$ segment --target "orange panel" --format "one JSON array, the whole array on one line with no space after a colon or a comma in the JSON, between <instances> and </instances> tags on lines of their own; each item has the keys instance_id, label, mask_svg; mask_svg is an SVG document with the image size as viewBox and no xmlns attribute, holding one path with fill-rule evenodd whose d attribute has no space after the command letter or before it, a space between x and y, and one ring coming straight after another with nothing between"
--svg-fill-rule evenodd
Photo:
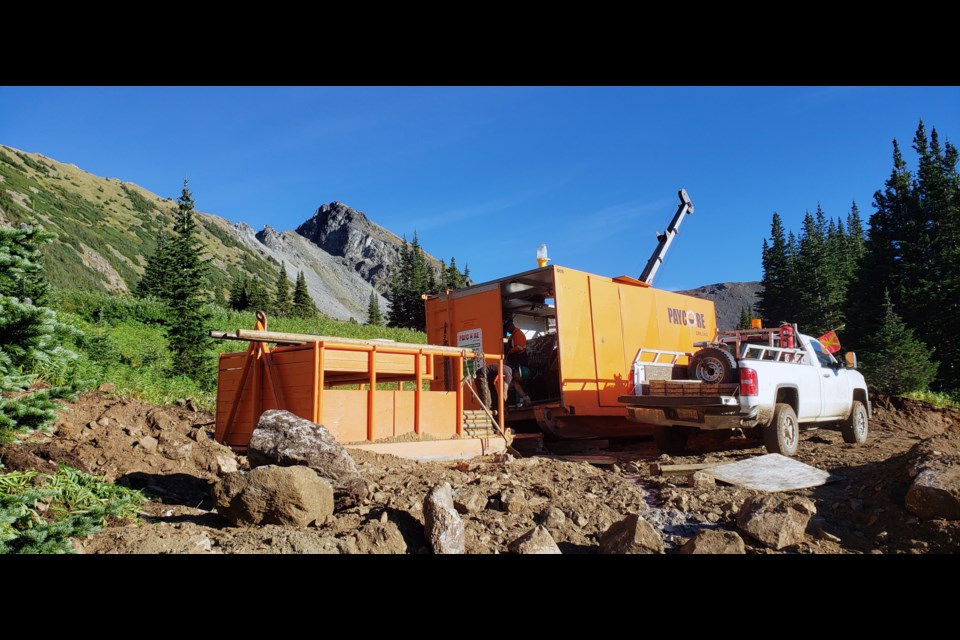
<instances>
[{"instance_id":1,"label":"orange panel","mask_svg":"<svg viewBox=\"0 0 960 640\"><path fill-rule=\"evenodd\" d=\"M325 390L323 393L322 418L321 422L339 442L354 442L366 440L367 408L367 392L355 390Z\"/></svg>"},{"instance_id":2,"label":"orange panel","mask_svg":"<svg viewBox=\"0 0 960 640\"><path fill-rule=\"evenodd\" d=\"M599 386L598 397L598 406L619 406L618 397L632 392L632 385L629 365L625 364L624 346L620 310L620 285L603 278L589 277L590 305L592 312L596 378Z\"/></svg>"},{"instance_id":3,"label":"orange panel","mask_svg":"<svg viewBox=\"0 0 960 640\"><path fill-rule=\"evenodd\" d=\"M414 432L414 391L394 391L394 435L401 435Z\"/></svg>"},{"instance_id":4,"label":"orange panel","mask_svg":"<svg viewBox=\"0 0 960 640\"><path fill-rule=\"evenodd\" d=\"M589 304L589 293L588 274L562 267L555 267L555 299L557 310L557 323L562 399L563 405L575 407L578 415L582 415L598 405L596 370L592 328L591 308Z\"/></svg>"},{"instance_id":5,"label":"orange panel","mask_svg":"<svg viewBox=\"0 0 960 640\"><path fill-rule=\"evenodd\" d=\"M384 438L395 436L394 418L395 408L395 397L396 391L388 390L383 391L375 391L376 398L375 403L373 430L373 440L378 440Z\"/></svg>"},{"instance_id":6,"label":"orange panel","mask_svg":"<svg viewBox=\"0 0 960 640\"><path fill-rule=\"evenodd\" d=\"M423 410L421 427L422 433L442 438L450 438L456 434L456 392L424 392L422 396Z\"/></svg>"}]
</instances>

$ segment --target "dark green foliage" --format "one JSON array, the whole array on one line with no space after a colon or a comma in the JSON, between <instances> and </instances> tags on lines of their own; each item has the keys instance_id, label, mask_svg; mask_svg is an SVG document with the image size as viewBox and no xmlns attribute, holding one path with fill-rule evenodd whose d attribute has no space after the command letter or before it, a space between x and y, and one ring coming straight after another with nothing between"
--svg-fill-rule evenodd
<instances>
[{"instance_id":1,"label":"dark green foliage","mask_svg":"<svg viewBox=\"0 0 960 640\"><path fill-rule=\"evenodd\" d=\"M167 232L163 227L157 231L155 251L148 259L143 276L138 283L135 289L136 294L142 296L150 296L165 300L169 298L173 281L176 277L171 251L171 246L168 241Z\"/></svg>"},{"instance_id":2,"label":"dark green foliage","mask_svg":"<svg viewBox=\"0 0 960 640\"><path fill-rule=\"evenodd\" d=\"M884 297L883 314L875 332L867 336L859 353L860 367L869 385L877 391L883 393L901 395L908 392L926 390L935 377L939 365L931 360L932 352L922 342L915 338L911 329L907 328L894 310L889 291L885 291Z\"/></svg>"},{"instance_id":3,"label":"dark green foliage","mask_svg":"<svg viewBox=\"0 0 960 640\"><path fill-rule=\"evenodd\" d=\"M439 277L428 263L425 255L419 244L418 236L415 232L412 244L405 241L401 250L399 263L390 285L388 296L391 306L388 316L388 327L405 327L421 331L425 331L425 315L422 294L437 294L440 290L460 288L467 285L467 275L456 268L455 258L451 258L451 266L446 266L441 262Z\"/></svg>"},{"instance_id":4,"label":"dark green foliage","mask_svg":"<svg viewBox=\"0 0 960 640\"><path fill-rule=\"evenodd\" d=\"M254 311L262 311L267 312L272 308L273 302L273 298L259 279L251 278L248 282L247 292L248 294L248 309Z\"/></svg>"},{"instance_id":5,"label":"dark green foliage","mask_svg":"<svg viewBox=\"0 0 960 640\"><path fill-rule=\"evenodd\" d=\"M272 310L275 315L285 317L291 314L293 302L291 297L290 286L286 269L283 262L276 282L276 287L274 295Z\"/></svg>"},{"instance_id":6,"label":"dark green foliage","mask_svg":"<svg viewBox=\"0 0 960 640\"><path fill-rule=\"evenodd\" d=\"M751 329L751 322L753 315L751 311L750 307L745 306L741 307L741 312L736 329Z\"/></svg>"},{"instance_id":7,"label":"dark green foliage","mask_svg":"<svg viewBox=\"0 0 960 640\"><path fill-rule=\"evenodd\" d=\"M935 129L928 135L922 120L916 132L913 147L919 157L916 174L909 170L896 139L893 143L893 169L883 188L874 194L875 211L871 217L862 259L851 294L850 332L859 351L870 348L869 338L874 332L876 319L884 316L883 302L876 293L881 287L889 290L891 300L906 326L914 330L917 338L932 348L939 365L938 385L954 388L960 387L960 348L957 338L960 327L960 181L957 168L957 149L949 142L942 146Z\"/></svg>"},{"instance_id":8,"label":"dark green foliage","mask_svg":"<svg viewBox=\"0 0 960 640\"><path fill-rule=\"evenodd\" d=\"M16 433L31 432L47 426L55 417L56 399L70 396L74 389L68 385L39 388L32 386L40 376L55 378L65 371L76 354L64 348L62 342L70 333L67 327L58 321L55 312L31 299L44 300L47 296L47 287L39 260L39 245L52 239L52 235L44 232L36 226L25 225L18 228L0 226L0 440L9 439Z\"/></svg>"},{"instance_id":9,"label":"dark green foliage","mask_svg":"<svg viewBox=\"0 0 960 640\"><path fill-rule=\"evenodd\" d=\"M383 326L383 319L379 303L378 297L375 290L371 289L368 306L368 319L367 324L375 326Z\"/></svg>"},{"instance_id":10,"label":"dark green foliage","mask_svg":"<svg viewBox=\"0 0 960 640\"><path fill-rule=\"evenodd\" d=\"M228 302L229 308L238 311L246 310L249 306L247 278L245 274L241 274L233 279Z\"/></svg>"},{"instance_id":11,"label":"dark green foliage","mask_svg":"<svg viewBox=\"0 0 960 640\"><path fill-rule=\"evenodd\" d=\"M155 210L156 206L136 190L128 187L124 184L120 184L121 189L125 194L130 202L133 209L139 213L148 214Z\"/></svg>"},{"instance_id":12,"label":"dark green foliage","mask_svg":"<svg viewBox=\"0 0 960 640\"><path fill-rule=\"evenodd\" d=\"M24 153L20 152L15 153L23 162L26 166L36 171L45 175L49 174L49 170L47 166L41 162L36 161Z\"/></svg>"},{"instance_id":13,"label":"dark green foliage","mask_svg":"<svg viewBox=\"0 0 960 640\"><path fill-rule=\"evenodd\" d=\"M848 215L846 226L841 219L828 219L819 205L815 215L806 212L799 238L790 232L785 236L780 214L774 213L770 241L763 240L763 289L759 295L758 311L766 326L777 326L781 321L796 322L804 333L816 335L840 327L847 318L847 301L852 279L863 251L863 231L855 202Z\"/></svg>"},{"instance_id":14,"label":"dark green foliage","mask_svg":"<svg viewBox=\"0 0 960 640\"><path fill-rule=\"evenodd\" d=\"M169 242L170 271L173 276L167 299L171 314L167 334L172 360L172 372L185 374L197 380L208 379L207 375L215 362L209 351L210 341L208 336L210 315L204 304L206 300L203 288L206 281L207 261L201 258L203 246L199 238L192 197L185 180L181 195L177 201L178 205L172 237Z\"/></svg>"},{"instance_id":15,"label":"dark green foliage","mask_svg":"<svg viewBox=\"0 0 960 640\"><path fill-rule=\"evenodd\" d=\"M120 520L135 520L141 507L147 500L141 493L116 485L62 465L56 474L42 474L30 471L0 474L0 554L19 553L73 553L74 549L69 539L86 537L100 529L108 518Z\"/></svg>"},{"instance_id":16,"label":"dark green foliage","mask_svg":"<svg viewBox=\"0 0 960 640\"><path fill-rule=\"evenodd\" d=\"M293 303L292 316L300 318L307 318L315 316L318 312L315 304L309 292L304 274L300 271L297 278L293 296Z\"/></svg>"}]
</instances>

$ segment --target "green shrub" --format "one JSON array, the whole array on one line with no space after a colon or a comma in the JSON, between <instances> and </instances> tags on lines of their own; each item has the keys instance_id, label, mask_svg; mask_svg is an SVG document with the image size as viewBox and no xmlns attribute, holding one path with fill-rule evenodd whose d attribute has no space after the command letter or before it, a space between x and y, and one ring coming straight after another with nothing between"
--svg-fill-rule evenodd
<instances>
[{"instance_id":1,"label":"green shrub","mask_svg":"<svg viewBox=\"0 0 960 640\"><path fill-rule=\"evenodd\" d=\"M56 474L42 474L31 471L0 474L0 553L73 553L74 549L70 541L70 537L84 537L96 532L104 525L108 517L123 521L135 520L146 499L140 491L134 491L108 482L103 478L92 476L62 465Z\"/></svg>"}]
</instances>

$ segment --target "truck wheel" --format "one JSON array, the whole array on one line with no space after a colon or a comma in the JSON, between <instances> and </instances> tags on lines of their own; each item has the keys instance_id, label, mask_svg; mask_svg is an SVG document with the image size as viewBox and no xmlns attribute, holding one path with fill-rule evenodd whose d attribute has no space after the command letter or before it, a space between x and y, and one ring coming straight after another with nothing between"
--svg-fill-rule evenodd
<instances>
[{"instance_id":1,"label":"truck wheel","mask_svg":"<svg viewBox=\"0 0 960 640\"><path fill-rule=\"evenodd\" d=\"M776 453L787 456L793 456L797 451L799 440L799 427L796 415L792 407L785 403L776 403L772 422L764 428L764 442L766 449L769 453Z\"/></svg>"},{"instance_id":2,"label":"truck wheel","mask_svg":"<svg viewBox=\"0 0 960 640\"><path fill-rule=\"evenodd\" d=\"M841 432L844 442L860 444L866 442L868 435L868 414L866 408L862 402L858 401L853 401L849 417L841 423Z\"/></svg>"},{"instance_id":3,"label":"truck wheel","mask_svg":"<svg viewBox=\"0 0 960 640\"><path fill-rule=\"evenodd\" d=\"M739 381L736 361L731 353L721 348L708 347L699 350L690 357L688 365L688 379L701 381L705 383L717 384L724 383L735 383Z\"/></svg>"},{"instance_id":4,"label":"truck wheel","mask_svg":"<svg viewBox=\"0 0 960 640\"><path fill-rule=\"evenodd\" d=\"M653 426L653 432L654 440L659 450L663 453L674 455L682 454L689 437L690 432L689 428L680 426Z\"/></svg>"}]
</instances>

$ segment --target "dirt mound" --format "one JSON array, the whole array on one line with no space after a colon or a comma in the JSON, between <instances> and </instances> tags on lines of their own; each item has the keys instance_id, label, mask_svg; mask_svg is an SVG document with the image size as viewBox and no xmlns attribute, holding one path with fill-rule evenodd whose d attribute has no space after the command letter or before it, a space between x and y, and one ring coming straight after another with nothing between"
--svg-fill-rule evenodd
<instances>
[{"instance_id":1,"label":"dirt mound","mask_svg":"<svg viewBox=\"0 0 960 640\"><path fill-rule=\"evenodd\" d=\"M649 463L694 463L731 461L765 453L759 441L736 437L721 444L712 438L693 438L693 450L683 456L662 456L648 440L609 441L603 456L618 461L604 466L544 457L516 459L504 454L457 462L416 462L387 455L349 450L370 493L364 499L306 528L279 526L234 527L216 513L209 498L210 483L236 464L246 469L246 460L212 441L212 415L182 407L162 407L90 393L64 410L54 434L34 436L24 445L1 452L8 467L37 468L63 461L144 490L151 499L142 525L109 528L80 544L87 553L431 553L424 532L423 499L432 487L449 482L454 493L454 505L464 523L466 553L505 553L512 541L543 525L563 553L597 553L601 534L630 514L638 514L662 536L666 553L673 553L701 531L735 531L737 513L746 500L761 494L729 485L697 482L692 477L650 476ZM906 511L903 500L911 481L911 471L921 457L960 455L960 412L935 409L919 401L878 399L869 441L863 445L845 444L837 428L829 426L802 432L797 459L830 472L837 480L826 485L780 495L809 497L817 507L802 541L781 551L790 553L918 553L955 551L960 545L960 522L939 519L921 520ZM746 553L777 553L746 538Z\"/></svg>"}]
</instances>

